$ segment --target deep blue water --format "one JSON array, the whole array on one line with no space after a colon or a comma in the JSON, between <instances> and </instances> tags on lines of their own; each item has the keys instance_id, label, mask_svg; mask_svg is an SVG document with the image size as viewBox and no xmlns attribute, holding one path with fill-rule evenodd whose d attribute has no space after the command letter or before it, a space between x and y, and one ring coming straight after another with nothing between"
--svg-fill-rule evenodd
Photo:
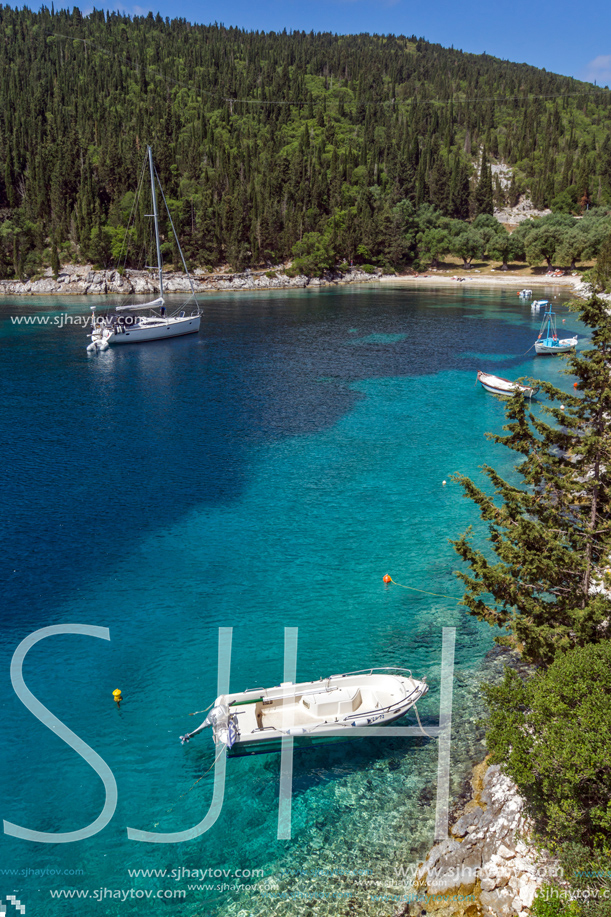
<instances>
[{"instance_id":1,"label":"deep blue water","mask_svg":"<svg viewBox=\"0 0 611 917\"><path fill-rule=\"evenodd\" d=\"M34 912L115 915L142 913L141 900L53 900L49 889L184 889L186 914L334 914L347 885L355 913L393 913L393 906L345 877L356 868L380 875L393 863L411 863L432 841L436 748L424 740L365 741L296 754L292 841L277 841L278 758L269 756L229 761L223 812L212 830L194 842L171 846L129 842L125 827L177 832L199 822L211 802L212 772L192 786L215 759L208 733L182 748L177 737L199 722L188 713L205 708L215 697L217 627L233 625L232 690L282 681L284 627L299 627L298 679L381 665L406 665L433 685L420 711L428 723L436 720L442 626L457 626L453 788L482 749L477 733L477 684L494 635L458 607L457 559L448 541L470 524L483 533L475 512L449 477L458 471L474 476L485 461L511 476L514 456L484 438L503 426L503 404L474 384L477 368L509 376L534 375L568 388L563 359L532 356L539 320L511 291L364 288L207 297L200 335L146 346L118 347L91 357L78 318L88 312L89 300L3 300L1 304L3 510L0 525L0 556L3 596L0 670L3 762L0 777L1 818L39 831L71 831L94 820L103 805L103 785L88 765L22 707L9 682L10 658L21 639L44 625L73 622L109 627L110 643L79 636L52 637L31 650L23 670L29 689L110 764L119 786L119 804L112 822L93 838L73 844L41 845L0 835L2 869L82 871L81 876L0 874L0 899L15 892ZM264 869L268 888L188 890L191 879L131 878L127 869ZM66 313L73 325L16 325L10 316ZM556 299L561 328L583 332L574 316ZM437 596L382 585L384 573ZM147 901L146 913L163 914L177 902ZM289 899L297 871L308 895ZM125 694L120 709L111 700L116 686Z\"/></svg>"}]
</instances>

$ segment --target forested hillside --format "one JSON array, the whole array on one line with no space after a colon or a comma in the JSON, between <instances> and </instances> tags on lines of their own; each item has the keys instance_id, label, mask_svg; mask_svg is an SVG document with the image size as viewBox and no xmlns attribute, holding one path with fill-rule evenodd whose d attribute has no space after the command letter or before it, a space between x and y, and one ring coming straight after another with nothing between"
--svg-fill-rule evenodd
<instances>
[{"instance_id":1,"label":"forested hillside","mask_svg":"<svg viewBox=\"0 0 611 917\"><path fill-rule=\"evenodd\" d=\"M513 203L521 190L529 189L535 205L566 213L611 207L611 92L531 67L446 49L413 37L291 33L253 33L149 16L132 18L118 14L16 10L0 8L0 276L27 275L67 254L104 265L112 263L131 207L146 144L150 143L190 261L200 265L231 264L235 269L285 259L295 254L332 263L351 260L398 267L424 256L422 234L437 228L442 217L465 221L492 212L493 203ZM512 186L503 190L493 179L489 163L497 160L515 167Z\"/></svg>"}]
</instances>

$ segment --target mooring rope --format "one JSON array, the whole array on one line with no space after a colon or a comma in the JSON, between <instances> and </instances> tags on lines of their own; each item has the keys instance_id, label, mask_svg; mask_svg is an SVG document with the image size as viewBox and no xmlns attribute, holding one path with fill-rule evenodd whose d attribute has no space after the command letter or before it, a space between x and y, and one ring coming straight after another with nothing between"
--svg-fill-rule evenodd
<instances>
[{"instance_id":1,"label":"mooring rope","mask_svg":"<svg viewBox=\"0 0 611 917\"><path fill-rule=\"evenodd\" d=\"M444 594L440 594L427 591L419 588L397 583L388 574L388 580L385 579L385 581L390 582L395 585L409 590L415 591L432 596L445 598L454 601L458 604L460 600L455 597L449 596Z\"/></svg>"},{"instance_id":2,"label":"mooring rope","mask_svg":"<svg viewBox=\"0 0 611 917\"><path fill-rule=\"evenodd\" d=\"M419 726L422 733L425 737L433 739L435 737L425 732L425 731L422 726L416 705L415 704L413 709L414 709L418 723Z\"/></svg>"},{"instance_id":3,"label":"mooring rope","mask_svg":"<svg viewBox=\"0 0 611 917\"><path fill-rule=\"evenodd\" d=\"M190 793L212 769L216 764L224 750L224 746L223 746L208 769L183 793L178 798L175 804L170 808L166 810L167 814L172 813L179 800ZM154 827L158 827L159 823L155 823Z\"/></svg>"}]
</instances>

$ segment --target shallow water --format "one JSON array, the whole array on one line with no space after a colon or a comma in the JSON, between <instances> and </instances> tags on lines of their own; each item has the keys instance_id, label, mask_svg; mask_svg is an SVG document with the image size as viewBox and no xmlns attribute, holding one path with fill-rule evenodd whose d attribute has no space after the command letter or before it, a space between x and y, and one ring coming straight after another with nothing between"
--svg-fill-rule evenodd
<instances>
[{"instance_id":1,"label":"shallow water","mask_svg":"<svg viewBox=\"0 0 611 917\"><path fill-rule=\"evenodd\" d=\"M183 890L185 914L337 914L339 901L353 913L392 914L402 890L394 868L415 862L433 840L437 744L422 738L360 741L295 753L291 841L277 840L279 757L267 756L230 760L222 814L208 834L177 846L128 841L125 827L178 832L201 821L211 800L214 754L208 733L183 748L177 740L216 696L217 628L233 626L232 690L282 681L284 627L298 627L298 680L373 666L403 665L428 678L432 690L419 707L425 729L438 715L442 627L457 627L451 784L454 792L482 750L478 682L503 665L499 656L483 662L494 635L458 605L457 559L448 540L479 520L450 475L458 471L475 477L485 461L511 476L513 456L484 437L503 426L503 404L474 384L478 368L513 378L533 374L569 389L562 358L535 358L530 350L541 320L512 291L381 289L370 287L207 297L200 335L141 347L118 347L91 357L77 316L87 313L90 300L22 299L0 301L2 335L4 510L0 528L4 604L1 650L3 764L0 776L3 819L48 833L74 830L96 819L104 800L103 784L87 764L25 710L10 686L9 661L20 640L45 625L72 622L109 627L111 642L80 636L55 636L31 649L23 672L30 691L108 762L118 783L118 807L110 824L92 838L72 844L40 844L3 836L0 898L14 893L28 906L49 914L116 915L142 913L142 899L113 894ZM74 320L45 326L13 324L10 315L66 314ZM59 889L89 890L89 897L68 904L50 896ZM583 331L558 299L561 328ZM165 913L175 900L147 900L146 913ZM226 870L212 880L191 878L194 869ZM423 592L382 585L384 573ZM168 870L167 876L129 876L136 869ZM234 873L263 870L266 881ZM117 686L124 692L120 709L111 700Z\"/></svg>"}]
</instances>

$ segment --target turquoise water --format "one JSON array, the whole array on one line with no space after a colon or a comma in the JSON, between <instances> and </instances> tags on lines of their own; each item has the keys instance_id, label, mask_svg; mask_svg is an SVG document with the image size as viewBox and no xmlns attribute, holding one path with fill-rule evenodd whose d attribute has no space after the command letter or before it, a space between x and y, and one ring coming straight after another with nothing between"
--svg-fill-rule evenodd
<instances>
[{"instance_id":1,"label":"turquoise water","mask_svg":"<svg viewBox=\"0 0 611 917\"><path fill-rule=\"evenodd\" d=\"M126 828L178 832L198 823L210 805L214 751L207 732L183 748L177 737L195 726L216 694L217 628L233 626L232 690L282 681L284 627L299 627L297 679L384 665L403 665L428 678L432 690L419 708L425 727L438 716L442 626L457 627L451 790L457 793L470 764L482 754L478 682L503 661L489 656L493 634L458 607L457 561L449 541L470 524L483 529L450 475L457 471L476 477L483 461L511 476L513 457L484 437L503 426L503 404L474 384L477 368L511 377L534 375L569 388L562 359L531 355L540 320L512 292L363 288L208 297L200 336L141 347L116 348L91 358L77 317L88 312L89 300L4 300L0 305L3 338L5 511L0 528L4 605L1 652L3 764L0 779L3 819L50 833L74 830L96 819L104 802L103 784L87 764L25 710L10 687L9 661L21 638L48 624L74 622L109 627L110 643L81 636L52 637L31 650L23 670L29 690L105 759L118 781L119 802L111 823L95 837L72 844L42 845L3 836L0 898L15 893L29 907L51 914L142 914L142 899L92 898L95 889L187 892L179 906L186 914L336 914L340 899L355 913L392 914L396 906L395 866L413 863L433 841L437 744L423 739L368 740L295 753L291 841L277 841L279 758L267 756L229 761L223 809L215 827L197 840L177 845L146 845L127 840ZM75 321L62 325L16 325L10 316L66 313ZM207 882L250 887L195 889L194 869L221 869L228 874ZM561 327L583 332L561 300L555 300ZM67 905L49 894L62 888L91 893ZM147 900L146 913L163 914L176 901ZM384 573L425 593L383 586ZM136 869L168 870L167 876L129 876ZM238 871L263 870L264 878L232 877ZM111 700L117 686L124 692L120 709Z\"/></svg>"}]
</instances>

